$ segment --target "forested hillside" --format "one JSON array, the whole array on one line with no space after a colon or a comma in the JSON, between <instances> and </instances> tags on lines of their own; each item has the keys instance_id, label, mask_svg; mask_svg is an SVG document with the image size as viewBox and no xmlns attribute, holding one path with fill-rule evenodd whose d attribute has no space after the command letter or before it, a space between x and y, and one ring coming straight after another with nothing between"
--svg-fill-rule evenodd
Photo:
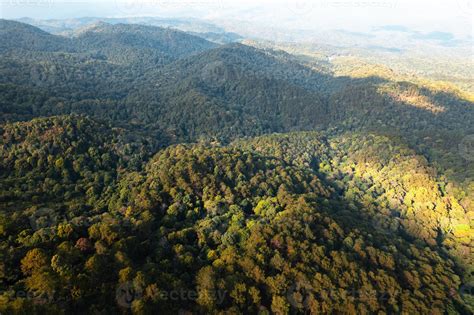
<instances>
[{"instance_id":1,"label":"forested hillside","mask_svg":"<svg viewBox=\"0 0 474 315\"><path fill-rule=\"evenodd\" d=\"M466 313L461 282L472 262L468 215L449 192L438 187L435 176L424 160L403 147L384 148L388 140L374 136L349 136L330 138L318 133L306 133L267 137L235 143L228 147L216 145L178 145L160 151L141 168L124 170L132 156L139 156L141 146L121 145L118 135L90 120L78 117L60 117L10 125L3 130L3 156L8 158L1 167L11 171L2 173L2 207L8 211L2 214L3 280L7 298L9 290L35 291L35 300L50 299L49 303L36 303L10 295L2 311L35 309L54 312L61 308L89 311L119 310L122 305L113 308L116 288L131 285L136 295L129 302L133 312L175 312L179 310L249 312L260 310L282 313L292 310L374 312L378 311L427 313L432 310ZM173 290L196 291L196 298L177 305L159 294ZM112 138L96 138L93 133ZM21 181L30 185L14 185Z\"/></svg>"},{"instance_id":2,"label":"forested hillside","mask_svg":"<svg viewBox=\"0 0 474 315\"><path fill-rule=\"evenodd\" d=\"M12 54L7 51L2 59L2 87L3 117L11 116L9 120L56 114L84 113L122 124L138 124L142 127L165 133L177 141L197 139L201 136L217 136L226 140L242 135L254 135L269 132L321 128L349 121L351 128L370 128L389 129L393 132L412 133L413 129L421 133L440 133L447 129L470 133L474 120L473 103L451 90L439 90L407 82L393 82L378 76L359 77L337 76L301 64L290 55L272 50L265 51L238 44L231 44L212 49L215 45L196 37L175 31L143 26L98 24L81 31L77 37L70 39L77 52L69 53L59 50L52 54L33 48L24 54ZM67 39L55 35L58 45ZM11 103L20 105L10 109ZM458 120L461 115L465 120Z\"/></svg>"},{"instance_id":3,"label":"forested hillside","mask_svg":"<svg viewBox=\"0 0 474 315\"><path fill-rule=\"evenodd\" d=\"M97 23L68 32L70 37L53 35L26 24L0 19L0 314L174 314L178 313L217 314L473 314L474 163L472 145L474 130L474 103L468 92L437 82L415 79L366 65L326 63L270 48L258 48L236 43L220 45L183 32L151 26Z\"/></svg>"}]
</instances>

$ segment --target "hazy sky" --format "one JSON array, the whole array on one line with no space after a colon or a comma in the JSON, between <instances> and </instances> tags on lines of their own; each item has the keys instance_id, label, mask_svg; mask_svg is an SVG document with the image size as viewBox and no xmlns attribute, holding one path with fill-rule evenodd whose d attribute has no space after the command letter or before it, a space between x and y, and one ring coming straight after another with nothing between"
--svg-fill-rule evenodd
<instances>
[{"instance_id":1,"label":"hazy sky","mask_svg":"<svg viewBox=\"0 0 474 315\"><path fill-rule=\"evenodd\" d=\"M47 18L65 18L89 16L104 17L139 16L182 17L193 17L224 20L228 19L237 20L247 20L260 23L264 25L286 27L297 29L327 29L342 28L362 31L375 26L393 24L408 26L423 31L448 31L460 36L473 36L473 0L297 0L293 1L287 0L240 0L236 1L224 0L64 0L0 0L1 5L0 16L4 18L11 18L30 17L42 19Z\"/></svg>"}]
</instances>

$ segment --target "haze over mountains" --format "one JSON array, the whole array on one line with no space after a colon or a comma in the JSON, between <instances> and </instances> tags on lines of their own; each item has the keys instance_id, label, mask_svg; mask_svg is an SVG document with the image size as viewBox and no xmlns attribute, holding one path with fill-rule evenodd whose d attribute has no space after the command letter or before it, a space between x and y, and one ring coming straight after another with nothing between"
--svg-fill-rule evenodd
<instances>
[{"instance_id":1,"label":"haze over mountains","mask_svg":"<svg viewBox=\"0 0 474 315\"><path fill-rule=\"evenodd\" d=\"M330 33L331 40L292 41L289 37L279 41L239 33L199 20L143 18L111 19L80 18L67 20L0 20L0 245L3 254L0 259L1 312L139 314L188 312L203 313L345 313L468 314L473 310L474 163L472 145L474 130L474 98L469 73L473 63L466 58L469 40L458 40L445 33L424 34L389 25L373 33L400 34L390 47L379 44L377 35L339 30ZM420 41L438 49L430 57L444 68L433 69L412 53ZM193 297L171 300L170 292L193 292ZM31 292L33 298L23 298L17 292Z\"/></svg>"}]
</instances>

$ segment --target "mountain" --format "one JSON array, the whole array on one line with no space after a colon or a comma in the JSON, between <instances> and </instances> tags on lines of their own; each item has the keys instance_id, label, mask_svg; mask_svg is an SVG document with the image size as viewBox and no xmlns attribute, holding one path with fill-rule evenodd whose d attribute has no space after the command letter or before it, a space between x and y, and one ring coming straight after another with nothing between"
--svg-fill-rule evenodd
<instances>
[{"instance_id":1,"label":"mountain","mask_svg":"<svg viewBox=\"0 0 474 315\"><path fill-rule=\"evenodd\" d=\"M155 49L178 58L215 47L216 46L206 41L183 32L171 29L166 29L150 26L123 24L118 24L112 25L104 23L99 23L79 30L75 35L81 43L94 48L103 46L106 42L109 45L115 45L127 47L146 48L150 48Z\"/></svg>"},{"instance_id":2,"label":"mountain","mask_svg":"<svg viewBox=\"0 0 474 315\"><path fill-rule=\"evenodd\" d=\"M163 126L174 126L173 136L190 140L205 136L216 136L227 140L239 135L254 135L268 132L310 128L324 123L326 109L318 94L292 82L289 76L296 77L299 70L265 53L244 45L231 44L181 59L154 72L149 73L149 82L143 81L134 93L130 94L127 100L136 104L138 99L144 95L152 108L157 110Z\"/></svg>"},{"instance_id":3,"label":"mountain","mask_svg":"<svg viewBox=\"0 0 474 315\"><path fill-rule=\"evenodd\" d=\"M345 57L331 57L272 45L231 43L220 45L184 32L147 25L132 25L117 19L112 24L89 20L64 22L64 28L79 23L65 35L51 35L27 24L2 20L0 64L0 312L8 314L37 313L151 314L156 313L343 313L472 314L474 171L471 146L474 129L474 102L469 92L453 85L402 74L387 67ZM60 27L60 20L48 25Z\"/></svg>"},{"instance_id":4,"label":"mountain","mask_svg":"<svg viewBox=\"0 0 474 315\"><path fill-rule=\"evenodd\" d=\"M174 60L215 47L215 45L201 38L189 35L183 32L170 29L166 29L150 26L123 24L117 24L113 25L104 23L98 23L79 30L75 33L75 38L83 50L96 52L107 56L108 60L122 64L126 64L137 62L152 64L155 66Z\"/></svg>"},{"instance_id":5,"label":"mountain","mask_svg":"<svg viewBox=\"0 0 474 315\"><path fill-rule=\"evenodd\" d=\"M425 81L407 82L407 77L398 77L389 71L376 71L368 65L357 65L356 69L337 70L336 65L322 66L283 52L270 49L259 49L239 44L217 46L200 38L180 32L147 26L100 24L81 30L72 41L79 52L75 53L58 51L53 53L32 50L24 54L4 53L2 60L2 111L8 119L28 119L38 116L81 113L108 120L122 127L139 127L159 135L164 144L216 137L226 142L240 136L253 136L271 132L332 128L375 131L403 136L413 147L443 168L454 168L454 177L464 177L466 160L459 156L447 158L450 152L474 131L474 108L472 99L462 92L449 86ZM426 144L427 137L433 140Z\"/></svg>"},{"instance_id":6,"label":"mountain","mask_svg":"<svg viewBox=\"0 0 474 315\"><path fill-rule=\"evenodd\" d=\"M17 21L35 26L46 31L47 32L58 35L70 35L76 32L80 29L96 23L104 22L108 24L135 24L165 28L171 28L187 32L222 34L226 33L224 29L210 22L192 18L168 18L146 17L129 17L115 18L93 17L81 17L83 18L59 19L53 19L43 20L27 18L18 19Z\"/></svg>"},{"instance_id":7,"label":"mountain","mask_svg":"<svg viewBox=\"0 0 474 315\"><path fill-rule=\"evenodd\" d=\"M3 50L0 65L2 72L1 85L2 95L2 119L21 119L44 115L67 113L94 113L98 116L109 115L128 115L125 111L121 114L110 112L108 109L113 107L117 109L124 106L118 101L123 99L133 87L132 83L137 80L145 69L154 69L179 58L193 54L216 45L199 38L176 31L144 26L99 24L84 30L74 38L50 35L36 28L15 22L4 22L2 42L10 48ZM9 35L22 25L24 36L13 37ZM42 34L29 46L28 36L37 33ZM14 52L20 43L28 51L20 54ZM24 104L24 110L10 108L11 104ZM25 39L23 43L17 39ZM49 47L46 51L41 47Z\"/></svg>"},{"instance_id":8,"label":"mountain","mask_svg":"<svg viewBox=\"0 0 474 315\"><path fill-rule=\"evenodd\" d=\"M81 53L44 55L39 53L24 57L8 56L3 62L8 74L4 80L10 80L24 73L24 77L13 82L28 86L58 89L56 96L61 99L63 109L45 107L44 112L64 114L77 111L110 116L101 109L105 106L116 106L127 113L125 119L132 120L176 137L191 140L214 133L213 128L221 130L219 136L225 138L236 132L221 125L228 123L235 128L243 123L249 123L236 133L244 135L252 130L254 135L272 131L302 130L322 127L350 120L355 128L390 128L402 133L409 132L414 128L420 131L426 128L447 129L461 123L457 118L461 115L467 120L458 129L462 129L474 119L473 104L452 91L438 90L416 84L393 81L384 77L373 76L364 78L337 76L303 65L290 55L272 50L261 50L238 44L231 44L218 47L202 39L180 32L147 26L131 25L110 25L101 23L82 30L71 40ZM31 73L36 80L27 82ZM215 122L210 124L207 117Z\"/></svg>"},{"instance_id":9,"label":"mountain","mask_svg":"<svg viewBox=\"0 0 474 315\"><path fill-rule=\"evenodd\" d=\"M123 64L138 63L151 63L156 66L160 64L215 47L216 45L198 37L179 31L150 26L127 24L110 24L99 22L77 30L71 38L47 33L28 24L5 20L1 20L2 31L0 35L4 52L20 48L38 52L51 52L93 54L94 58L107 58L110 62Z\"/></svg>"},{"instance_id":10,"label":"mountain","mask_svg":"<svg viewBox=\"0 0 474 315\"><path fill-rule=\"evenodd\" d=\"M66 51L70 50L68 39L58 36L50 34L28 24L8 20L0 19L0 52L5 53L13 51L18 52L18 49L22 49L30 51L46 51L48 52L61 50Z\"/></svg>"},{"instance_id":11,"label":"mountain","mask_svg":"<svg viewBox=\"0 0 474 315\"><path fill-rule=\"evenodd\" d=\"M334 138L315 132L268 136L240 141L227 146L205 144L172 146L159 151L136 170L128 169L125 157L140 148L129 143L115 131L85 117L55 117L23 123L7 124L2 131L2 167L12 170L2 175L0 182L3 193L0 205L14 214L1 217L1 245L8 254L3 259L6 276L2 280L35 292L39 296L32 301L16 299L1 306L4 312L31 310L38 312L75 311L88 312L106 307L109 312L131 307L135 311L174 313L179 310L206 312L228 311L251 312L262 310L281 312L325 309L422 313L434 310L467 313L458 269L453 258L437 242L445 238L446 245L466 239L465 222L450 192L424 192L418 187L436 187L436 180L423 159L389 139L372 136L346 136ZM197 292L194 298L177 303L162 297L159 292L173 292L177 290ZM439 224L436 219L448 215L450 220L458 222L454 231L445 220ZM426 199L435 203L435 211L425 204ZM15 194L6 193L9 185L18 182L11 189ZM4 235L14 236L15 242L8 241ZM385 180L385 173L391 173L391 182ZM128 291L133 292L132 298L124 299ZM38 303L42 298L56 303Z\"/></svg>"},{"instance_id":12,"label":"mountain","mask_svg":"<svg viewBox=\"0 0 474 315\"><path fill-rule=\"evenodd\" d=\"M346 64L322 65L274 49L259 49L240 44L231 44L219 46L185 33L148 26L99 23L82 30L72 40L79 53L31 51L27 54L4 54L2 61L2 111L8 119L29 119L37 116L80 113L106 119L122 127L139 127L160 135L161 140L169 143L216 137L226 142L240 136L253 136L271 132L332 128L375 131L403 136L414 148L445 169L452 168L457 181L464 181L466 160L459 156L446 158L470 134L474 132L474 108L472 100L460 91L447 85L423 81L407 82L408 77L398 77L388 70L376 71L370 65L362 64L349 68ZM426 143L427 136L432 140Z\"/></svg>"}]
</instances>

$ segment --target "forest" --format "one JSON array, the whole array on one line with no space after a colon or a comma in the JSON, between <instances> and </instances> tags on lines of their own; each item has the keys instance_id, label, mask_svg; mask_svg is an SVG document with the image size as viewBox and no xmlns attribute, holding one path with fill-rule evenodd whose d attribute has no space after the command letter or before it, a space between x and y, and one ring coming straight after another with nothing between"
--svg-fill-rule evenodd
<instances>
[{"instance_id":1,"label":"forest","mask_svg":"<svg viewBox=\"0 0 474 315\"><path fill-rule=\"evenodd\" d=\"M68 36L54 35L25 23L0 19L0 314L472 314L474 310L474 148L474 99L470 91L434 80L412 79L379 66L351 61L326 64L267 44L220 44L175 29L129 24L95 23Z\"/></svg>"}]
</instances>

